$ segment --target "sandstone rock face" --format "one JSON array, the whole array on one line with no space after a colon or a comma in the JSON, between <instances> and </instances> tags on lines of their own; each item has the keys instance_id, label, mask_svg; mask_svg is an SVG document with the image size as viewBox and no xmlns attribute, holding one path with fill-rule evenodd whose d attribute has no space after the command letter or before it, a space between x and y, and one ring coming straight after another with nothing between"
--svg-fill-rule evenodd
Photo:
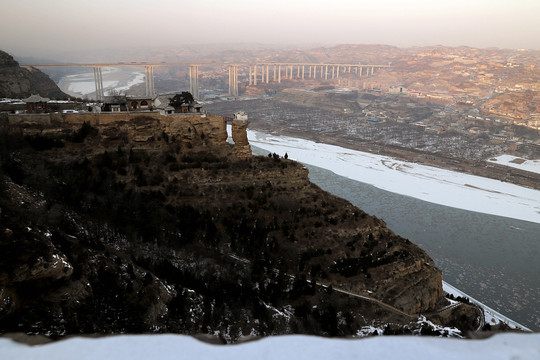
<instances>
[{"instance_id":1,"label":"sandstone rock face","mask_svg":"<svg viewBox=\"0 0 540 360\"><path fill-rule=\"evenodd\" d=\"M443 296L442 285L442 275L440 270L431 265L426 264L430 259L417 259L408 269L401 269L401 264L396 264L395 269L385 283L392 284L384 289L384 294L380 294L382 299L387 302L409 314L417 314L434 309L438 299Z\"/></svg>"},{"instance_id":2,"label":"sandstone rock face","mask_svg":"<svg viewBox=\"0 0 540 360\"><path fill-rule=\"evenodd\" d=\"M185 114L164 116L156 113L139 114L135 113L105 114L70 114L48 113L46 114L15 114L3 115L0 125L10 128L10 131L27 135L59 135L67 129L75 131L81 127L83 123L87 123L99 129L102 139L110 142L131 143L138 148L151 148L165 146L159 140L164 137L168 139L191 144L190 146L228 147L226 124L222 116ZM252 156L247 137L247 122L241 125L241 129L236 131L236 136L241 136L238 154L244 158Z\"/></svg>"},{"instance_id":3,"label":"sandstone rock face","mask_svg":"<svg viewBox=\"0 0 540 360\"><path fill-rule=\"evenodd\" d=\"M66 99L68 95L62 92L58 87L46 74L35 68L24 69L20 67L18 63L14 60L12 56L0 50L0 97L15 98L25 98L33 94L38 94L44 97Z\"/></svg>"},{"instance_id":4,"label":"sandstone rock face","mask_svg":"<svg viewBox=\"0 0 540 360\"><path fill-rule=\"evenodd\" d=\"M232 137L235 144L234 151L237 157L242 158L251 157L251 148L250 148L247 136L247 132L248 120L233 120L232 125Z\"/></svg>"}]
</instances>

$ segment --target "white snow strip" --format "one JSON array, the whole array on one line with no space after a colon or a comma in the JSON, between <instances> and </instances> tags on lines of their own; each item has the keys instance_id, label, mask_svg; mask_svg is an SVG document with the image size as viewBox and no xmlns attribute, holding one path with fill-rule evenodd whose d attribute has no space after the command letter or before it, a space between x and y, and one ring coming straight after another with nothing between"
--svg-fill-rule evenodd
<instances>
[{"instance_id":1,"label":"white snow strip","mask_svg":"<svg viewBox=\"0 0 540 360\"><path fill-rule=\"evenodd\" d=\"M522 170L536 173L540 174L540 160L528 160L520 158L515 156L504 154L487 161L489 162L514 168Z\"/></svg>"},{"instance_id":2,"label":"white snow strip","mask_svg":"<svg viewBox=\"0 0 540 360\"><path fill-rule=\"evenodd\" d=\"M158 359L162 360L177 359L196 359L201 360L212 359L229 360L252 359L293 359L304 360L353 359L397 359L402 360L415 359L436 359L440 360L457 359L493 360L500 359L538 359L540 355L540 334L507 334L498 334L486 340L466 340L412 336L379 336L360 339L334 339L306 336L286 336L270 337L237 345L212 345L184 335L135 335L111 336L100 338L74 338L38 346L29 346L17 343L5 338L0 338L0 351L2 359L11 360L17 359L34 360L43 359L70 360L75 357L79 360L119 360Z\"/></svg>"},{"instance_id":3,"label":"white snow strip","mask_svg":"<svg viewBox=\"0 0 540 360\"><path fill-rule=\"evenodd\" d=\"M378 187L384 190L409 196L430 202L456 208L540 223L540 191L500 181L394 159L390 157L357 151L326 144L284 136L276 136L248 130L248 137L250 144L283 156L287 153L290 159L324 168L342 176Z\"/></svg>"},{"instance_id":4,"label":"white snow strip","mask_svg":"<svg viewBox=\"0 0 540 360\"><path fill-rule=\"evenodd\" d=\"M517 329L521 329L527 331L533 331L528 328L514 321L498 312L458 289L451 285L443 281L443 289L446 293L451 294L455 296L459 296L469 298L470 302L476 304L484 309L484 317L487 324L493 325L497 324L501 321L505 323L511 327Z\"/></svg>"}]
</instances>

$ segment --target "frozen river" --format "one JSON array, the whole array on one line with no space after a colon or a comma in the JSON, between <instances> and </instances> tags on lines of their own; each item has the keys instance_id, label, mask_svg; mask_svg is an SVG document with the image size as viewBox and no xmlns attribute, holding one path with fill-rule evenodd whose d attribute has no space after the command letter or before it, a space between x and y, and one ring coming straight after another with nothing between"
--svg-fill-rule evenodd
<instances>
[{"instance_id":1,"label":"frozen river","mask_svg":"<svg viewBox=\"0 0 540 360\"><path fill-rule=\"evenodd\" d=\"M139 69L128 67L104 67L102 70L103 85L105 94L113 90L120 92L124 92L132 87L145 81L145 73ZM95 87L94 74L91 70L87 72L65 76L59 81L58 85L62 91L72 96L81 97L87 96L91 98L95 98Z\"/></svg>"},{"instance_id":2,"label":"frozen river","mask_svg":"<svg viewBox=\"0 0 540 360\"><path fill-rule=\"evenodd\" d=\"M261 154L273 152L298 160L308 166L311 181L328 191L349 201L363 210L384 220L395 233L409 239L427 251L441 270L445 281L512 319L536 331L540 330L540 205L540 191L525 188L502 182L396 160L386 157L293 138L273 136L250 131L248 135L251 144L262 149Z\"/></svg>"}]
</instances>

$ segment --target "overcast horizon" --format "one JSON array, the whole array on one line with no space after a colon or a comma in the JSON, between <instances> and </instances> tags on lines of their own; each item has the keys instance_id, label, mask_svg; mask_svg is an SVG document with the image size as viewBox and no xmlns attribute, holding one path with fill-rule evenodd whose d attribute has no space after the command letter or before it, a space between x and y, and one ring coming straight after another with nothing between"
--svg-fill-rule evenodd
<instances>
[{"instance_id":1,"label":"overcast horizon","mask_svg":"<svg viewBox=\"0 0 540 360\"><path fill-rule=\"evenodd\" d=\"M346 0L285 0L263 1L231 0L227 1L209 0L192 1L156 0L150 2L139 0L95 0L90 5L62 0L0 0L4 17L0 25L1 32L0 49L17 56L52 57L62 54L113 49L193 45L200 44L252 44L294 46L298 47L346 44L381 44L401 47L442 45L447 46L467 46L479 48L540 49L540 0L456 0L450 1L422 0L380 0L373 2Z\"/></svg>"}]
</instances>

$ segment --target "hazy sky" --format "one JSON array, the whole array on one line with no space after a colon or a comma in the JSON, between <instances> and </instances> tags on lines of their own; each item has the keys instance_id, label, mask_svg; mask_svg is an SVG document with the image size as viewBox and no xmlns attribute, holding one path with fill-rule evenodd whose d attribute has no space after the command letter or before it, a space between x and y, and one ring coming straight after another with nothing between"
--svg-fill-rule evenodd
<instances>
[{"instance_id":1,"label":"hazy sky","mask_svg":"<svg viewBox=\"0 0 540 360\"><path fill-rule=\"evenodd\" d=\"M540 49L540 0L298 0L96 0L84 1L62 0L0 0L2 19L0 23L0 48L15 55L38 55L69 50L100 49L115 47L155 46L206 43L250 43L302 45L315 44L385 44L406 47L416 45L435 45Z\"/></svg>"}]
</instances>

